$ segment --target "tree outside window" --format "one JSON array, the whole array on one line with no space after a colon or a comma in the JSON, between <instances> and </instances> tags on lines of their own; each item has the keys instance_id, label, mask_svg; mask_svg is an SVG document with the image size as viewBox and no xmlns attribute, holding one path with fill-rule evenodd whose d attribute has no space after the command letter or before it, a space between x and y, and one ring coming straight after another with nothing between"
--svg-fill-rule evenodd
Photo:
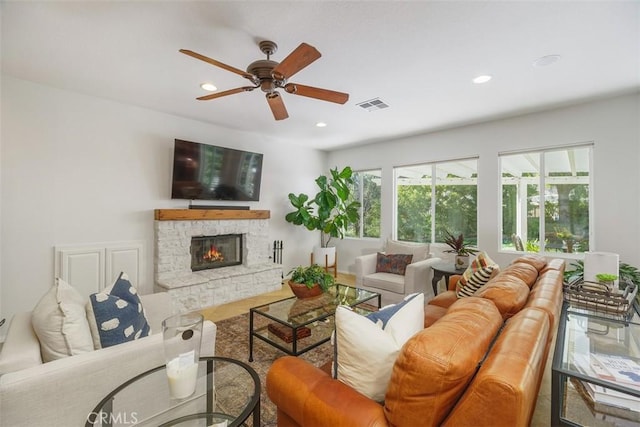
<instances>
[{"instance_id":1,"label":"tree outside window","mask_svg":"<svg viewBox=\"0 0 640 427\"><path fill-rule=\"evenodd\" d=\"M463 234L467 242L477 245L477 159L466 159L454 161L399 167L395 168L396 210L395 208L396 236L398 240L418 242L443 242L446 229L455 234Z\"/></svg>"},{"instance_id":2,"label":"tree outside window","mask_svg":"<svg viewBox=\"0 0 640 427\"><path fill-rule=\"evenodd\" d=\"M517 235L522 240L525 252L554 252L577 253L588 251L590 246L590 216L591 208L590 181L591 145L525 153L505 154L500 156L502 182L502 250L515 250L515 240Z\"/></svg>"},{"instance_id":3,"label":"tree outside window","mask_svg":"<svg viewBox=\"0 0 640 427\"><path fill-rule=\"evenodd\" d=\"M361 206L359 220L354 224L349 225L346 232L346 237L365 238L380 238L381 216L381 170L356 171L353 173L354 183L351 192L353 199L360 202Z\"/></svg>"}]
</instances>

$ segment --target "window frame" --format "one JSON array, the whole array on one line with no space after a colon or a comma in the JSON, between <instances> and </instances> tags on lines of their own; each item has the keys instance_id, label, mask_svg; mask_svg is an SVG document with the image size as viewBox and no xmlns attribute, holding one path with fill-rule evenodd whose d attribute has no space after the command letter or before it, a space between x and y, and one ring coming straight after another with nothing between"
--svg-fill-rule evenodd
<instances>
[{"instance_id":1,"label":"window frame","mask_svg":"<svg viewBox=\"0 0 640 427\"><path fill-rule=\"evenodd\" d=\"M595 250L594 228L594 211L595 211L593 162L595 145L593 141L570 144L500 152L498 154L498 177L499 181L498 192L498 223L500 228L497 234L498 251L506 253L532 253L547 256L551 255L569 258L580 258L585 252L550 252L547 248L545 241L541 236L546 236L546 204L545 189L547 184L546 153L579 149L588 149L588 222L589 226L588 235L589 251ZM503 247L504 220L503 211L503 193L504 179L502 175L503 171L503 158L508 156L534 154L539 156L538 178L537 183L540 201L539 209L542 214L539 217L538 232L539 248L537 252L526 251L527 236L521 236L525 245L525 251L510 250ZM521 204L527 204L525 199ZM517 223L521 220L517 218ZM526 215L526 208L524 214Z\"/></svg>"},{"instance_id":2,"label":"window frame","mask_svg":"<svg viewBox=\"0 0 640 427\"><path fill-rule=\"evenodd\" d=\"M478 214L477 205L478 201L479 167L479 156L469 156L471 157L458 158L401 165L393 166L393 180L392 233L393 239L398 239L398 174L400 169L422 166L430 168L430 195L431 199L430 203L431 227L429 238L425 243L444 243L437 241L436 233L438 226L436 220L438 199L436 198L438 185L446 185L438 183L437 169L439 165L450 164L460 162L475 161L475 177L466 178L474 180L476 189L476 208L475 223L476 235L478 228ZM450 231L455 232L455 230Z\"/></svg>"},{"instance_id":3,"label":"window frame","mask_svg":"<svg viewBox=\"0 0 640 427\"><path fill-rule=\"evenodd\" d=\"M367 168L369 169L356 170L352 171L354 175L358 174L359 178L356 183L358 190L359 197L357 201L360 203L359 214L359 226L357 231L357 235L353 236L344 235L346 239L357 239L361 240L368 239L380 239L382 234L382 168ZM379 201L380 207L380 217L378 220L380 224L377 237L363 236L365 224L364 215L364 185L363 174L369 173L377 171L377 175L371 174L380 178L380 197Z\"/></svg>"}]
</instances>

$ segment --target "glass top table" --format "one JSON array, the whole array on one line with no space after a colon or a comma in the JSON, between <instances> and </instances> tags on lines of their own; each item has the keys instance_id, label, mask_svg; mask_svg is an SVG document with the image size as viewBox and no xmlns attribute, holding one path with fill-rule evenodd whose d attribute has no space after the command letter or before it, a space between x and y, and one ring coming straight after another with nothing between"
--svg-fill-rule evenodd
<instances>
[{"instance_id":1,"label":"glass top table","mask_svg":"<svg viewBox=\"0 0 640 427\"><path fill-rule=\"evenodd\" d=\"M336 309L340 304L352 307L363 314L379 309L381 305L381 295L378 293L341 284L337 284L327 292L315 297L300 299L292 297L256 307L250 309L249 340L249 361L253 361L253 349L254 337L259 339L273 346L290 355L297 356L310 350L328 341L334 329L334 318ZM375 307L369 304L375 300Z\"/></svg>"},{"instance_id":2,"label":"glass top table","mask_svg":"<svg viewBox=\"0 0 640 427\"><path fill-rule=\"evenodd\" d=\"M640 318L636 305L631 319L621 320L604 317L587 309L574 307L565 301L560 317L552 370L552 425L564 425L577 426L581 425L602 426L634 424L640 426Z\"/></svg>"},{"instance_id":3,"label":"glass top table","mask_svg":"<svg viewBox=\"0 0 640 427\"><path fill-rule=\"evenodd\" d=\"M200 357L195 393L184 399L172 399L170 395L166 369L163 365L143 373L122 384L103 399L88 416L85 427L98 426L140 426L221 427L245 426L247 421L251 417L253 427L260 427L260 380L258 374L248 365L240 361L224 357Z\"/></svg>"}]
</instances>

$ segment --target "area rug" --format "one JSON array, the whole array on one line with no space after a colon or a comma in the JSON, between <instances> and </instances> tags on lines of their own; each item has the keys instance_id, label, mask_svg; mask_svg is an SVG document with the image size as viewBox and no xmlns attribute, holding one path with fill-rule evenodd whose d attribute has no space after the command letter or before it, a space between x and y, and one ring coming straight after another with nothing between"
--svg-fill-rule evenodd
<instances>
[{"instance_id":1,"label":"area rug","mask_svg":"<svg viewBox=\"0 0 640 427\"><path fill-rule=\"evenodd\" d=\"M241 315L217 322L216 348L215 352L216 356L224 356L239 360L248 364L258 373L261 381L261 427L276 427L276 407L269 399L266 393L266 375L271 365L276 359L285 355L285 353L258 339L254 339L253 362L248 362L249 352L249 313ZM327 342L303 354L299 357L308 361L315 366L321 366L332 360L333 350L331 344Z\"/></svg>"}]
</instances>

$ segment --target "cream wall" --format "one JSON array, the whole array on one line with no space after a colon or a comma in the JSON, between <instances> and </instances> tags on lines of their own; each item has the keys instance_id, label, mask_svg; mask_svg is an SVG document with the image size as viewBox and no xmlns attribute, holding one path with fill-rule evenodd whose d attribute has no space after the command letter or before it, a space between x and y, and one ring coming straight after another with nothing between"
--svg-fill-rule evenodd
<instances>
[{"instance_id":1,"label":"cream wall","mask_svg":"<svg viewBox=\"0 0 640 427\"><path fill-rule=\"evenodd\" d=\"M286 223L283 218L288 209L287 192L311 192L315 187L314 179L323 171L326 153L283 144L257 135L236 131L107 100L81 95L4 76L1 95L0 186L0 317L10 319L14 312L31 309L54 280L54 245L137 240L145 241L145 281L141 286L141 293L153 292L153 210L159 208L186 208L189 202L169 199L174 138L178 138L264 153L263 177L260 201L240 204L271 211L270 240L285 240L284 268L308 262L308 252L296 250L297 246L310 248L317 242L315 234ZM6 326L0 329L0 338L5 334Z\"/></svg>"},{"instance_id":2,"label":"cream wall","mask_svg":"<svg viewBox=\"0 0 640 427\"><path fill-rule=\"evenodd\" d=\"M498 152L549 147L594 141L594 227L595 250L619 252L621 261L640 267L640 95L636 93L508 119L489 122L335 151L329 154L329 164L349 165L360 170L382 168L383 177L382 202L382 237L392 236L393 172L395 166L479 156L478 200L478 244L501 264L510 262L514 255L497 251L500 238ZM339 270L353 272L353 260L355 256L382 248L382 241L378 239L360 240L346 239L338 243L341 264ZM379 114L379 119L384 120L384 110L370 114Z\"/></svg>"}]
</instances>

